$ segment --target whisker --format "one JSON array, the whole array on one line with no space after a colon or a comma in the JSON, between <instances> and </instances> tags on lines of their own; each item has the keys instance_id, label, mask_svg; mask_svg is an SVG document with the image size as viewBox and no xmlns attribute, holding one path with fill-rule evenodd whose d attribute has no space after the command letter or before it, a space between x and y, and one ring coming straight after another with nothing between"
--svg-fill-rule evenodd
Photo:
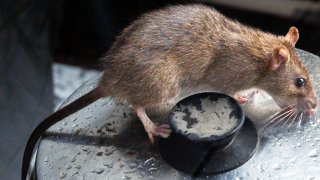
<instances>
[{"instance_id":1,"label":"whisker","mask_svg":"<svg viewBox=\"0 0 320 180\"><path fill-rule=\"evenodd\" d=\"M302 111L297 111L296 115L294 117L288 127L289 129L291 126L295 121L297 117L301 112Z\"/></svg>"},{"instance_id":2,"label":"whisker","mask_svg":"<svg viewBox=\"0 0 320 180\"><path fill-rule=\"evenodd\" d=\"M295 119L291 117L295 116L294 115L298 116L296 115L300 112L298 111L296 111L293 115L288 118L291 120L291 121L289 125L288 126L288 130L290 128L293 123L294 123Z\"/></svg>"},{"instance_id":3,"label":"whisker","mask_svg":"<svg viewBox=\"0 0 320 180\"><path fill-rule=\"evenodd\" d=\"M301 124L304 113L301 111L301 114L299 118L298 125L297 127L301 127Z\"/></svg>"},{"instance_id":4,"label":"whisker","mask_svg":"<svg viewBox=\"0 0 320 180\"><path fill-rule=\"evenodd\" d=\"M286 117L287 114L292 114L290 113L296 109L294 108L292 109L291 109L282 113L277 116L272 118L273 119L270 119L266 122L264 126L267 126L272 123L276 120L284 116Z\"/></svg>"},{"instance_id":5,"label":"whisker","mask_svg":"<svg viewBox=\"0 0 320 180\"><path fill-rule=\"evenodd\" d=\"M290 105L284 108L277 112L276 112L268 117L267 120L268 121L272 119L276 116L283 113L284 111L285 113L287 109L296 106L294 104L292 105Z\"/></svg>"},{"instance_id":6,"label":"whisker","mask_svg":"<svg viewBox=\"0 0 320 180\"><path fill-rule=\"evenodd\" d=\"M290 111L286 111L284 112L279 113L281 114L277 114L277 116L275 116L266 120L265 125L267 125L274 122L276 120L280 118L288 113L290 113Z\"/></svg>"},{"instance_id":7,"label":"whisker","mask_svg":"<svg viewBox=\"0 0 320 180\"><path fill-rule=\"evenodd\" d=\"M273 127L281 122L287 117L291 115L291 114L295 112L295 109L291 109L293 110L289 112L291 113L287 113L287 115L286 115L280 119L278 120L276 121L278 122L276 122L269 127L269 128Z\"/></svg>"},{"instance_id":8,"label":"whisker","mask_svg":"<svg viewBox=\"0 0 320 180\"><path fill-rule=\"evenodd\" d=\"M298 112L295 108L295 111L292 113L291 114L287 119L285 122L281 127L282 130L285 126L290 120L292 116Z\"/></svg>"}]
</instances>

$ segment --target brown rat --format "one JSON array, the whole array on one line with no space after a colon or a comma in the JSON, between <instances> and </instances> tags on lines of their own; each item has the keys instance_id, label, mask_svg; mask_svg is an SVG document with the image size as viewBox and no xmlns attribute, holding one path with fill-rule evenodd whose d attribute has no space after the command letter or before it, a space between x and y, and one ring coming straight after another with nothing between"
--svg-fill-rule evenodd
<instances>
[{"instance_id":1,"label":"brown rat","mask_svg":"<svg viewBox=\"0 0 320 180\"><path fill-rule=\"evenodd\" d=\"M177 6L164 9L144 15L123 31L114 44L107 57L108 61L100 85L105 96L111 95L120 100L132 104L143 123L151 140L153 135L162 135L151 123L145 113L144 108L152 105L164 103L174 99L186 89L200 91L199 87L207 86L206 90L212 89L216 91L232 95L241 90L253 87L261 88L269 93L281 107L296 104L299 109L306 111L314 111L317 105L317 100L310 76L306 69L302 64L294 48L299 36L298 30L292 26L286 36L278 36L242 25L225 17L211 8L197 5L191 6Z\"/></svg>"},{"instance_id":2,"label":"brown rat","mask_svg":"<svg viewBox=\"0 0 320 180\"><path fill-rule=\"evenodd\" d=\"M254 87L263 89L271 95L280 107L295 105L299 110L314 113L317 106L317 99L310 75L299 59L294 47L299 37L298 29L292 26L286 36L278 36L252 28L231 20L211 8L199 5L190 5L184 6L180 5L166 8L146 14L123 30L122 34L118 37L104 59L106 64L102 79L96 89L72 103L65 108L56 112L47 119L52 124L85 106L102 97L111 96L120 101L131 104L142 122L151 141L153 141L153 136L167 137L170 132L168 125L155 126L145 112L145 108L170 102L177 102L179 98L198 92L208 91L212 90L231 95L242 90ZM37 128L30 138L29 143L33 147L46 128L44 124L41 128ZM26 160L31 156L27 146L25 154Z\"/></svg>"}]
</instances>

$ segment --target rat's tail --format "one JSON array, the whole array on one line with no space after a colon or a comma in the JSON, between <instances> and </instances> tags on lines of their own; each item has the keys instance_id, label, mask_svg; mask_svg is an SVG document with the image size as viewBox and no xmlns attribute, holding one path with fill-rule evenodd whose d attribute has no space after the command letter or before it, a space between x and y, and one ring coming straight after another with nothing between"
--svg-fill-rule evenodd
<instances>
[{"instance_id":1,"label":"rat's tail","mask_svg":"<svg viewBox=\"0 0 320 180\"><path fill-rule=\"evenodd\" d=\"M96 101L97 100L102 97L98 85L98 87L77 99L61 109L56 112L52 114L39 124L35 129L29 138L29 139L25 148L22 165L22 172L21 176L22 180L29 179L31 179L31 173L28 173L30 168L31 159L34 151L34 148L37 144L42 135L44 134L46 130L54 124L62 120L72 114Z\"/></svg>"}]
</instances>

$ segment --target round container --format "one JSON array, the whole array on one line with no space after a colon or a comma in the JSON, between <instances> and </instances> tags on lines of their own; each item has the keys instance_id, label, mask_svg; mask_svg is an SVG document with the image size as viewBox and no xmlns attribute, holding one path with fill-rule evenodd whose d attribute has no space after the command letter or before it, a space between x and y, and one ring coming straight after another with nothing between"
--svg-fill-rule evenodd
<instances>
[{"instance_id":1,"label":"round container","mask_svg":"<svg viewBox=\"0 0 320 180\"><path fill-rule=\"evenodd\" d=\"M241 141L240 136L238 136L238 142L234 143L235 137L244 124L245 120L244 112L236 100L231 97L224 94L223 93L202 93L193 95L186 98L177 103L169 113L169 124L172 130L171 135L166 139L160 139L159 144L161 154L166 162L176 169L182 172L194 175L194 176L210 174L218 174L235 168L241 165L249 159L254 153L251 151L241 152L241 149L236 154L237 148L234 146ZM250 129L254 125L249 122L245 126ZM255 127L246 135L249 137L250 132L256 133ZM255 150L257 140L250 147ZM254 135L251 137L258 137Z\"/></svg>"},{"instance_id":2,"label":"round container","mask_svg":"<svg viewBox=\"0 0 320 180\"><path fill-rule=\"evenodd\" d=\"M244 114L241 108L235 100L229 96L219 93L200 93L188 97L177 103L169 113L169 124L174 133L180 136L186 141L190 141L190 143L201 143L203 144L212 150L215 150L225 146L230 143L234 135L243 125L245 118Z\"/></svg>"}]
</instances>

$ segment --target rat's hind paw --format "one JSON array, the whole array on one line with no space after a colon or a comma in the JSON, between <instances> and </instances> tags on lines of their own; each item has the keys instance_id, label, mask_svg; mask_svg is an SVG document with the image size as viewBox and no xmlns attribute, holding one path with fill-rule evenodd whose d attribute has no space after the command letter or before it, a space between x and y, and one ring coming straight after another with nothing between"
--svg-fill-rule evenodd
<instances>
[{"instance_id":1,"label":"rat's hind paw","mask_svg":"<svg viewBox=\"0 0 320 180\"><path fill-rule=\"evenodd\" d=\"M166 138L170 135L171 131L171 130L168 124L163 124L157 127L149 118L146 113L144 107L136 107L135 110L137 114L137 115L142 123L146 131L151 142L152 143L154 143L154 136L160 136Z\"/></svg>"},{"instance_id":2,"label":"rat's hind paw","mask_svg":"<svg viewBox=\"0 0 320 180\"><path fill-rule=\"evenodd\" d=\"M160 136L164 138L168 138L170 134L172 131L169 126L168 124L163 124L157 127L157 132L158 136Z\"/></svg>"},{"instance_id":3,"label":"rat's hind paw","mask_svg":"<svg viewBox=\"0 0 320 180\"><path fill-rule=\"evenodd\" d=\"M154 144L154 138L155 136L159 136L164 138L168 138L171 132L171 130L168 124L163 124L157 127L153 124L151 125L150 123L150 125L145 127L145 129L152 144L153 142Z\"/></svg>"}]
</instances>

